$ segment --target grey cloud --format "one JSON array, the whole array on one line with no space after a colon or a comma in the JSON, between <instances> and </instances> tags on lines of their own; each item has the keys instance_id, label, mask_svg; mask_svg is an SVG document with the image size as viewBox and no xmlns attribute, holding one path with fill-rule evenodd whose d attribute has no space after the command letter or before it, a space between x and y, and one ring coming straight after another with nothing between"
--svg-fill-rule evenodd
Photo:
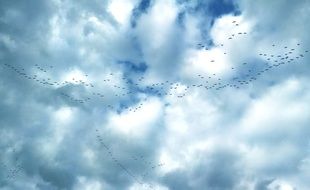
<instances>
[{"instance_id":1,"label":"grey cloud","mask_svg":"<svg viewBox=\"0 0 310 190\"><path fill-rule=\"evenodd\" d=\"M164 181L170 189L202 189L200 188L219 190L234 189L242 174L238 165L240 155L232 150L224 148L225 149L220 148L211 153L202 153L201 157L198 163L193 165L192 167L181 170L176 171L169 173L164 177Z\"/></svg>"},{"instance_id":2,"label":"grey cloud","mask_svg":"<svg viewBox=\"0 0 310 190\"><path fill-rule=\"evenodd\" d=\"M268 186L274 181L272 180L262 180L260 181L255 184L255 189L253 190L268 190Z\"/></svg>"}]
</instances>

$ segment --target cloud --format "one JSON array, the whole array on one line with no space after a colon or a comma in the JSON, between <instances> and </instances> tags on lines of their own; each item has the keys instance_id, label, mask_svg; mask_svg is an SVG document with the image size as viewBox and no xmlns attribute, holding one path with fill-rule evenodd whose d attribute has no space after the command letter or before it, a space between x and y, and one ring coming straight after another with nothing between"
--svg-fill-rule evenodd
<instances>
[{"instance_id":1,"label":"cloud","mask_svg":"<svg viewBox=\"0 0 310 190\"><path fill-rule=\"evenodd\" d=\"M306 190L309 186L309 150L308 130L310 107L308 54L309 48L307 17L309 9L309 1L292 2L276 0L272 2L258 1L252 2L240 0L233 3L226 1L137 0L81 1L77 2L56 0L48 2L29 1L25 2L0 2L0 149L0 189L95 189L117 190L154 189L163 190L186 189L199 190L203 189L226 190L251 189L256 190L291 189Z\"/></svg>"}]
</instances>

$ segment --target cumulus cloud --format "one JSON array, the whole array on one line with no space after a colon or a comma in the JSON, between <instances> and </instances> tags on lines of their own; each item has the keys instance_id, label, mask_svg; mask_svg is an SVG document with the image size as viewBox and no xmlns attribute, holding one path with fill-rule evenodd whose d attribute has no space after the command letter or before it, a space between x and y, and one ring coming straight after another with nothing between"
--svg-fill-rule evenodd
<instances>
[{"instance_id":1,"label":"cumulus cloud","mask_svg":"<svg viewBox=\"0 0 310 190\"><path fill-rule=\"evenodd\" d=\"M76 2L55 0L47 2L31 0L26 2L4 1L0 3L0 166L0 189L51 189L134 190L138 189L177 190L187 189L237 190L241 189L264 190L306 190L310 185L308 181L310 167L309 140L310 106L308 52L310 48L308 17L310 2L303 0L297 2L276 0L271 2L262 1L231 1L136 0L82 1Z\"/></svg>"}]
</instances>

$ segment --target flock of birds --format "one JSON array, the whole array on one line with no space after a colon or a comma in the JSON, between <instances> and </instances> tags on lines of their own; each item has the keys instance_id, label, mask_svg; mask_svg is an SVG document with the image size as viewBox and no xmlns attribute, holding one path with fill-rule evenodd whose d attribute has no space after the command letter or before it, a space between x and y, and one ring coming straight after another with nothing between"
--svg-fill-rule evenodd
<instances>
[{"instance_id":1,"label":"flock of birds","mask_svg":"<svg viewBox=\"0 0 310 190\"><path fill-rule=\"evenodd\" d=\"M139 162L139 164L144 165L145 170L146 170L140 177L131 172L129 168L123 164L121 162L113 153L113 150L109 147L107 143L105 143L103 138L100 134L98 129L96 129L96 136L99 143L104 149L110 159L123 171L129 176L137 183L144 186L149 188L154 189L154 187L151 183L147 183L143 182L146 177L155 170L165 165L164 163L154 164L153 164L145 159L144 156L140 156L136 157L137 156L132 156L132 159Z\"/></svg>"},{"instance_id":2,"label":"flock of birds","mask_svg":"<svg viewBox=\"0 0 310 190\"><path fill-rule=\"evenodd\" d=\"M16 153L16 149L14 148L9 148L10 158L6 161L2 160L0 163L0 171L4 171L3 173L5 173L4 179L9 180L15 180L20 172L21 172L23 168L20 162L20 158L15 155ZM0 172L1 175L2 172Z\"/></svg>"},{"instance_id":3,"label":"flock of birds","mask_svg":"<svg viewBox=\"0 0 310 190\"><path fill-rule=\"evenodd\" d=\"M83 79L77 76L67 80L56 80L51 77L54 66L52 65L43 66L35 63L31 73L27 72L26 69L20 66L15 66L7 63L3 64L4 68L13 72L25 79L47 88L61 89L60 96L78 105L85 105L92 101L96 102L99 100L103 102L106 109L111 110L118 110L130 112L135 112L142 108L147 99L139 100L138 103L122 103L125 102L135 102L133 101L121 101L124 99L134 100L136 94L141 93L150 96L154 96L163 97L168 96L180 99L184 98L191 90L199 88L206 91L215 90L216 91L227 88L234 88L238 89L242 87L250 84L264 74L288 64L295 63L299 60L304 58L309 51L301 49L301 44L297 43L292 46L282 46L274 44L270 44L269 50L265 52L260 52L257 56L260 60L259 62L255 61L245 61L236 66L229 68L231 71L235 71L236 75L226 78L217 75L216 73L208 75L202 73L193 76L193 82L183 82L167 80L149 84L143 76L137 79L124 76L119 78L122 84L112 82L117 77L115 73L109 73L108 77L101 81L104 87L99 86L90 80L87 74L83 75ZM103 139L96 129L98 142L103 146L112 161L135 181L140 184L143 184L142 180L134 174L116 158L111 149L105 144ZM132 159L147 163L149 168L141 177L146 177L149 173L165 164L157 164L153 165L145 161L143 156L134 157ZM230 34L227 38L228 41L232 41L238 37L250 35L245 31L241 31L236 33ZM14 179L22 168L19 164L15 168L10 170L7 178ZM87 92L81 95L66 89L66 87L75 87L84 89ZM199 42L196 47L207 51L212 48ZM109 102L111 97L120 99L116 105ZM211 58L210 63L216 64L217 60ZM240 24L234 21L232 22L237 28ZM229 52L223 51L223 56L227 56ZM224 48L226 44L222 43L219 46ZM99 89L105 89L109 89L103 91ZM149 185L150 189L154 186Z\"/></svg>"},{"instance_id":4,"label":"flock of birds","mask_svg":"<svg viewBox=\"0 0 310 190\"><path fill-rule=\"evenodd\" d=\"M135 112L143 106L143 102L138 104L135 108L131 105L114 105L110 104L105 100L112 96L122 99L125 99L137 93L141 92L150 95L161 96L173 96L177 98L184 98L189 91L194 88L203 88L206 90L218 90L230 87L233 88L239 88L250 83L266 72L273 70L281 66L298 61L300 59L304 58L305 54L309 52L308 50L301 52L297 52L297 48L301 45L299 43L294 47L282 47L285 51L281 54L268 54L263 52L258 55L265 61L265 65L246 62L241 63L239 67L231 67L231 70L247 70L242 76L237 76L226 80L216 74L209 75L209 76L202 74L196 74L199 80L194 83L185 85L175 81L167 81L155 83L146 86L142 83L144 79L143 77L133 84L132 79L123 77L124 83L130 87L125 87L114 84L112 80L108 78L103 81L103 83L110 84L112 91L106 93L97 91L94 84L89 82L89 83L80 79L72 78L72 81L64 80L66 81L54 81L49 77L39 77L39 74L27 74L24 68L19 68L15 66L5 63L4 66L9 69L17 73L18 75L41 85L48 86L54 86L57 88L62 88L68 86L83 86L89 91L89 95L83 98L74 97L74 93L66 92L60 92L60 95L75 103L84 104L98 98L105 102L108 109L121 109L125 111ZM40 66L37 66L38 71L47 73L49 70ZM216 62L215 60L211 60L211 62ZM113 76L113 72L109 75ZM113 94L114 89L116 93Z\"/></svg>"},{"instance_id":5,"label":"flock of birds","mask_svg":"<svg viewBox=\"0 0 310 190\"><path fill-rule=\"evenodd\" d=\"M194 82L182 82L170 80L161 81L156 83L147 84L143 76L137 79L124 76L117 76L113 73L108 74L108 77L101 81L102 86L95 85L86 74L82 78L78 76L62 81L52 79L50 72L54 69L53 65L44 66L36 64L34 66L33 74L28 74L24 68L5 63L4 66L18 74L19 76L32 81L43 86L56 88L63 90L58 94L67 99L73 103L84 105L88 103L101 101L103 103L102 107L106 109L113 110L135 112L143 106L145 101L141 100L135 105L130 100L135 99L135 94L142 93L151 96L169 96L181 99L185 97L192 89L197 88L208 90L219 90L227 88L240 88L256 80L263 74L287 64L295 62L304 57L308 50L301 52L299 48L301 44L297 43L296 45L289 47L288 46L280 47L274 44L270 45L271 50L275 50L274 53L261 52L257 55L263 59L264 64L255 62L247 61L243 62L236 66L229 68L233 71L238 71L234 77L224 78L215 73L208 75L202 73L193 76ZM228 35L227 40L233 40L239 36L245 36L250 34L244 30ZM84 89L87 93L80 93L66 87L75 87ZM196 46L208 51L210 47L199 42ZM119 79L123 85L113 82L116 76ZM217 60L211 58L210 63L216 64ZM117 103L112 103L111 98L118 99ZM237 27L240 25L234 20L232 23ZM279 48L283 48L283 52L279 53ZM224 42L219 46L225 47ZM224 50L223 56L228 55ZM242 75L239 74L242 70Z\"/></svg>"}]
</instances>

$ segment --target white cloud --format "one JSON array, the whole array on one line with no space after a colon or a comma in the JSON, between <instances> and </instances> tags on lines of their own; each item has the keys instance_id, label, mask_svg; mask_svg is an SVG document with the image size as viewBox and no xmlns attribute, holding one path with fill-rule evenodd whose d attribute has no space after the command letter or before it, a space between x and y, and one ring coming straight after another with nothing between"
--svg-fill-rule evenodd
<instances>
[{"instance_id":1,"label":"white cloud","mask_svg":"<svg viewBox=\"0 0 310 190\"><path fill-rule=\"evenodd\" d=\"M170 0L166 1L160 0L155 3L152 8L147 15L143 15L140 20L138 28L139 36L141 38L141 42L146 42L142 44L146 54L153 52L160 49L164 45L167 43L168 38L171 34L175 25L175 21L177 14L178 10L176 5L175 5L174 1Z\"/></svg>"},{"instance_id":2,"label":"white cloud","mask_svg":"<svg viewBox=\"0 0 310 190\"><path fill-rule=\"evenodd\" d=\"M134 107L129 108L128 111L127 111L120 114L111 114L108 126L112 130L120 133L124 135L129 138L142 138L150 132L150 130L154 130L156 127L156 125L162 114L161 110L162 108L161 102L157 99L149 99L142 103L141 107L136 112ZM135 111L129 111L131 108ZM140 103L139 103L138 107L140 107Z\"/></svg>"},{"instance_id":3,"label":"white cloud","mask_svg":"<svg viewBox=\"0 0 310 190\"><path fill-rule=\"evenodd\" d=\"M104 189L104 185L99 181L91 180L87 179L87 177L78 177L78 182L73 189L76 190L100 190Z\"/></svg>"},{"instance_id":4,"label":"white cloud","mask_svg":"<svg viewBox=\"0 0 310 190\"><path fill-rule=\"evenodd\" d=\"M6 67L0 68L0 127L0 146L6 156L0 157L0 162L9 162L10 167L21 163L24 168L15 180L8 183L3 177L10 169L0 167L0 188L18 189L22 186L32 189L131 189L148 189L147 184L151 184L157 189L231 189L260 189L306 190L309 185L309 149L308 130L310 107L308 65L296 63L265 73L258 80L238 89L228 88L217 91L191 86L183 99L172 96L155 96L142 89L132 87L138 76L144 76L141 86L168 80L179 88L170 92L183 93L188 85L202 82L196 74L211 75L215 73L224 80L232 76L241 76L243 67L239 64L247 61L259 64L265 61L257 53L283 54L282 46L295 46L297 56L309 47L307 33L307 15L309 8L307 1L291 2L277 0L269 3L262 1L240 1L241 16L223 15L215 19L211 29L208 24L202 26L203 20L213 19L206 16L202 18L203 10L194 3L189 8L180 2L160 0L151 2L150 6L137 18L135 28L130 25L133 8L137 11L140 1L117 0L104 2L96 0L92 2L57 1L53 6L36 3L37 9L25 9L26 5L20 1L13 8L6 4L0 7L5 14L0 19L9 26L0 33L1 48L1 60L19 68L25 68L24 72L63 81L71 81L71 85L63 85L52 88L40 85L31 80L25 79ZM58 95L65 90L77 96L92 97L92 101L83 105L77 105ZM207 50L197 49L196 45L209 33L214 45ZM55 68L46 74L37 71L33 64L47 65L52 64ZM130 68L129 61L134 65L143 62L147 65L146 74ZM74 85L73 79L94 83L95 89ZM117 89L113 85L130 90L132 94L124 98L116 97L123 90ZM96 137L95 127L104 133L104 148ZM135 176L140 180L145 172L149 173L142 186L135 182ZM105 100L93 98L93 92L101 92L106 95ZM14 156L8 143L18 147ZM121 109L123 104L132 105L127 111ZM114 109L107 109L106 104L114 105ZM306 63L309 57L305 57L300 63ZM159 162L165 165L155 167ZM233 34L238 37L228 39ZM128 61L128 65L118 63ZM10 157L18 156L17 161ZM272 48L273 42L278 47ZM237 67L231 72L230 67ZM239 32L247 32L239 36Z\"/></svg>"},{"instance_id":5,"label":"white cloud","mask_svg":"<svg viewBox=\"0 0 310 190\"><path fill-rule=\"evenodd\" d=\"M164 187L160 185L148 184L134 184L128 189L131 190L147 190L151 189L162 190L170 190L166 187Z\"/></svg>"},{"instance_id":6,"label":"white cloud","mask_svg":"<svg viewBox=\"0 0 310 190\"><path fill-rule=\"evenodd\" d=\"M107 9L114 17L119 23L124 24L129 20L131 14L132 8L133 10L134 5L132 1L124 0L114 0L113 2L112 0L108 6L108 9Z\"/></svg>"}]
</instances>

